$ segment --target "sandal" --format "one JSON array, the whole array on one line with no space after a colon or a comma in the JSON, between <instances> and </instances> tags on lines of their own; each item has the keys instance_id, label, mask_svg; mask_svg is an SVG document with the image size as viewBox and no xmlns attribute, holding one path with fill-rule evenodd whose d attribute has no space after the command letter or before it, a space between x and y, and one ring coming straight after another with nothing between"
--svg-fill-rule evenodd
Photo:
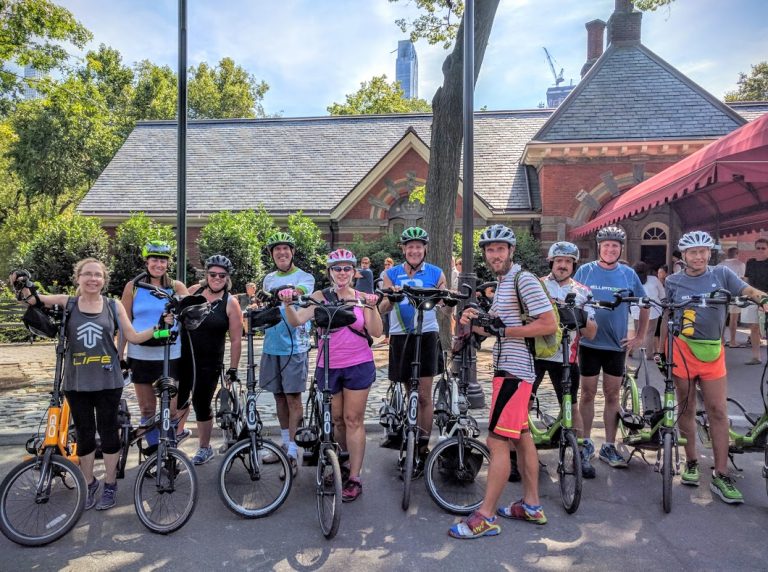
<instances>
[{"instance_id":1,"label":"sandal","mask_svg":"<svg viewBox=\"0 0 768 572\"><path fill-rule=\"evenodd\" d=\"M760 359L758 358L753 358L746 362L745 361L745 365L759 365L762 363Z\"/></svg>"}]
</instances>

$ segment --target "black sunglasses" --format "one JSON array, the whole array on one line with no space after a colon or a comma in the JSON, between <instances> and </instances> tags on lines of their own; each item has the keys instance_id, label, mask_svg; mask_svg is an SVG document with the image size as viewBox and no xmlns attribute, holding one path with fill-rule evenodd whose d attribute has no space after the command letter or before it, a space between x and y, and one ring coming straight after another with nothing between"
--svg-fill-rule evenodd
<instances>
[{"instance_id":1,"label":"black sunglasses","mask_svg":"<svg viewBox=\"0 0 768 572\"><path fill-rule=\"evenodd\" d=\"M334 266L330 267L330 269L335 272L343 272L341 271L349 272L353 270L355 268L352 266Z\"/></svg>"},{"instance_id":2,"label":"black sunglasses","mask_svg":"<svg viewBox=\"0 0 768 572\"><path fill-rule=\"evenodd\" d=\"M208 272L208 276L212 278L218 278L223 279L227 277L229 275L225 272Z\"/></svg>"}]
</instances>

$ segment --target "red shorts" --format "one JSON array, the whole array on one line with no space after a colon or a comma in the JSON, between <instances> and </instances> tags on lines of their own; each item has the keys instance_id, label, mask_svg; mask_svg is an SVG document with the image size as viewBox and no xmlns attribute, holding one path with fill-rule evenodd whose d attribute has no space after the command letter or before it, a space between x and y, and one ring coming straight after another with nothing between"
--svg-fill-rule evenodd
<instances>
[{"instance_id":1,"label":"red shorts","mask_svg":"<svg viewBox=\"0 0 768 572\"><path fill-rule=\"evenodd\" d=\"M726 370L725 351L721 351L720 355L714 362L703 362L694 355L687 343L681 341L676 337L673 338L674 352L674 356L673 360L675 364L672 372L675 377L685 380L692 380L697 376L703 381L710 381L726 377Z\"/></svg>"},{"instance_id":2,"label":"red shorts","mask_svg":"<svg viewBox=\"0 0 768 572\"><path fill-rule=\"evenodd\" d=\"M492 380L492 399L490 411L489 431L499 436L516 440L520 438L521 433L528 430L528 420L529 400L531 395L533 384L527 382L509 374L500 375L498 371Z\"/></svg>"}]
</instances>

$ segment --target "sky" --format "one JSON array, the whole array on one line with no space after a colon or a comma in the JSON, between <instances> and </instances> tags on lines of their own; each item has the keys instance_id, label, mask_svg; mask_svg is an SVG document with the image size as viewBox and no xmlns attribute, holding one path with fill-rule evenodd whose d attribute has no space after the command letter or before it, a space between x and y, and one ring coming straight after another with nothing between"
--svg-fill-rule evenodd
<instances>
[{"instance_id":1,"label":"sky","mask_svg":"<svg viewBox=\"0 0 768 572\"><path fill-rule=\"evenodd\" d=\"M188 0L188 65L214 64L226 56L271 87L263 101L265 112L290 117L327 116L327 107L359 89L361 83L382 74L394 81L397 41L407 38L393 22L417 14L413 1L405 0ZM609 20L615 0L501 0L475 91L475 107L493 110L531 109L546 100L546 89L555 84L542 48L546 46L555 59L556 70L564 69L565 85L578 82L580 70L586 59L586 22L595 19ZM642 15L642 43L719 99L735 88L739 72L749 72L752 65L768 59L768 3L764 0L678 0L670 6ZM104 43L120 51L127 65L145 59L177 69L177 49L178 1L171 0L57 0L95 35L89 49ZM447 53L441 46L430 46L422 39L415 44L419 60L419 97L430 100L442 82L441 67Z\"/></svg>"}]
</instances>

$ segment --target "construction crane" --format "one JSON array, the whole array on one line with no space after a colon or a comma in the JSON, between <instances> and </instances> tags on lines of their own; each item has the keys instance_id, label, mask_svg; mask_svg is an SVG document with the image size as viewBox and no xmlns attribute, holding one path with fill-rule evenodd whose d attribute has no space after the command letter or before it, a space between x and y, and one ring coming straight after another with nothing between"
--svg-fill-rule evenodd
<instances>
[{"instance_id":1,"label":"construction crane","mask_svg":"<svg viewBox=\"0 0 768 572\"><path fill-rule=\"evenodd\" d=\"M559 74L556 73L552 58L546 47L543 47L549 66L555 82L555 86L559 86L560 83L564 81L563 74L563 68L561 68Z\"/></svg>"}]
</instances>

